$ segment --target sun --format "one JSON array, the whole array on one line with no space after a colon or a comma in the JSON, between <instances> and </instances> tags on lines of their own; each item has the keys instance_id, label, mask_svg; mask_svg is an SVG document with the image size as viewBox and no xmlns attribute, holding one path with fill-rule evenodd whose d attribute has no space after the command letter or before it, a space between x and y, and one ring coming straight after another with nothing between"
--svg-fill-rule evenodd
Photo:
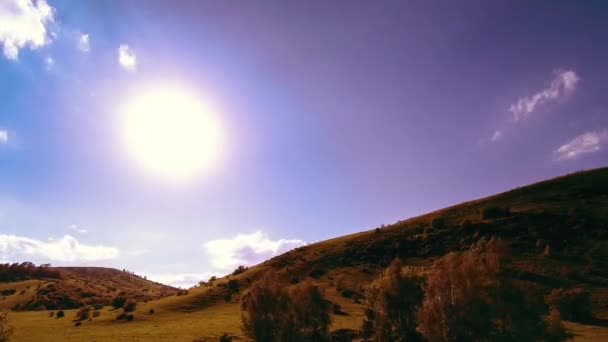
<instances>
[{"instance_id":1,"label":"sun","mask_svg":"<svg viewBox=\"0 0 608 342\"><path fill-rule=\"evenodd\" d=\"M155 175L174 180L190 180L215 164L221 155L222 139L221 130L216 113L207 106L200 96L180 87L164 87L153 89L147 89L127 100L120 113L124 138L128 152L142 168Z\"/></svg>"}]
</instances>

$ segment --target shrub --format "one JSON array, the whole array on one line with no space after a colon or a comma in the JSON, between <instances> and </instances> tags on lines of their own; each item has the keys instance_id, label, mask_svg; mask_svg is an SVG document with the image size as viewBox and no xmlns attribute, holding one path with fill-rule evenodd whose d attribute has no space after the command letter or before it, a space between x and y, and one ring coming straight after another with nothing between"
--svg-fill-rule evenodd
<instances>
[{"instance_id":1,"label":"shrub","mask_svg":"<svg viewBox=\"0 0 608 342\"><path fill-rule=\"evenodd\" d=\"M82 326L81 325L82 323L81 322L77 322L73 325L76 327Z\"/></svg>"},{"instance_id":2,"label":"shrub","mask_svg":"<svg viewBox=\"0 0 608 342\"><path fill-rule=\"evenodd\" d=\"M64 317L65 313L64 315L64 311L61 310L56 313L56 318L60 318Z\"/></svg>"},{"instance_id":3,"label":"shrub","mask_svg":"<svg viewBox=\"0 0 608 342\"><path fill-rule=\"evenodd\" d=\"M268 275L251 285L248 296L243 299L242 306L242 327L245 335L257 341L329 341L328 329L331 322L329 314L330 303L324 299L319 288L307 282L301 283L288 289L281 286L274 275Z\"/></svg>"},{"instance_id":4,"label":"shrub","mask_svg":"<svg viewBox=\"0 0 608 342\"><path fill-rule=\"evenodd\" d=\"M9 324L8 317L7 313L3 312L0 312L0 342L5 342L10 340L14 332L14 328Z\"/></svg>"},{"instance_id":5,"label":"shrub","mask_svg":"<svg viewBox=\"0 0 608 342\"><path fill-rule=\"evenodd\" d=\"M227 282L227 287L230 292L234 293L238 293L239 291L239 284L237 280L236 279L232 279Z\"/></svg>"},{"instance_id":6,"label":"shrub","mask_svg":"<svg viewBox=\"0 0 608 342\"><path fill-rule=\"evenodd\" d=\"M122 308L127 300L126 296L120 294L114 298L111 303L114 309L118 309Z\"/></svg>"},{"instance_id":7,"label":"shrub","mask_svg":"<svg viewBox=\"0 0 608 342\"><path fill-rule=\"evenodd\" d=\"M404 274L402 264L399 260L395 259L379 278L372 282L366 291L367 297L365 313L362 329L363 338L372 338L377 341L412 341L420 340L420 335L416 330L416 311L422 300L421 278Z\"/></svg>"},{"instance_id":8,"label":"shrub","mask_svg":"<svg viewBox=\"0 0 608 342\"><path fill-rule=\"evenodd\" d=\"M242 265L240 265L233 271L232 275L237 275L243 273L248 270L248 268Z\"/></svg>"},{"instance_id":9,"label":"shrub","mask_svg":"<svg viewBox=\"0 0 608 342\"><path fill-rule=\"evenodd\" d=\"M442 218L433 218L431 222L431 227L434 229L441 229L445 227L445 220Z\"/></svg>"},{"instance_id":10,"label":"shrub","mask_svg":"<svg viewBox=\"0 0 608 342\"><path fill-rule=\"evenodd\" d=\"M54 317L55 316L55 312L54 311L50 311L52 312L49 312L49 317Z\"/></svg>"},{"instance_id":11,"label":"shrub","mask_svg":"<svg viewBox=\"0 0 608 342\"><path fill-rule=\"evenodd\" d=\"M118 320L122 320L131 321L134 319L134 315L132 314L128 314L124 312L123 312L118 315L117 315L116 319Z\"/></svg>"},{"instance_id":12,"label":"shrub","mask_svg":"<svg viewBox=\"0 0 608 342\"><path fill-rule=\"evenodd\" d=\"M220 342L231 342L233 341L232 337L227 334L224 334L220 336L219 341Z\"/></svg>"},{"instance_id":13,"label":"shrub","mask_svg":"<svg viewBox=\"0 0 608 342\"><path fill-rule=\"evenodd\" d=\"M137 306L137 302L133 300L127 300L123 306L122 309L123 307L124 312L131 312L135 311Z\"/></svg>"},{"instance_id":14,"label":"shrub","mask_svg":"<svg viewBox=\"0 0 608 342\"><path fill-rule=\"evenodd\" d=\"M92 310L93 309L92 306L87 306L80 308L77 312L76 316L78 320L85 320L89 318Z\"/></svg>"},{"instance_id":15,"label":"shrub","mask_svg":"<svg viewBox=\"0 0 608 342\"><path fill-rule=\"evenodd\" d=\"M154 314L155 312L156 311L152 308L151 308L148 313L150 314Z\"/></svg>"},{"instance_id":16,"label":"shrub","mask_svg":"<svg viewBox=\"0 0 608 342\"><path fill-rule=\"evenodd\" d=\"M92 316L93 317L99 317L101 313L99 312L101 311L93 311Z\"/></svg>"},{"instance_id":17,"label":"shrub","mask_svg":"<svg viewBox=\"0 0 608 342\"><path fill-rule=\"evenodd\" d=\"M574 288L572 289L553 289L545 298L545 302L550 308L558 310L561 317L567 320L579 322L588 322L593 319L592 312L592 305L589 291L579 288Z\"/></svg>"},{"instance_id":18,"label":"shrub","mask_svg":"<svg viewBox=\"0 0 608 342\"><path fill-rule=\"evenodd\" d=\"M506 217L510 215L510 208L506 207L503 207L493 206L491 207L487 207L482 210L482 219L490 219L497 218Z\"/></svg>"}]
</instances>

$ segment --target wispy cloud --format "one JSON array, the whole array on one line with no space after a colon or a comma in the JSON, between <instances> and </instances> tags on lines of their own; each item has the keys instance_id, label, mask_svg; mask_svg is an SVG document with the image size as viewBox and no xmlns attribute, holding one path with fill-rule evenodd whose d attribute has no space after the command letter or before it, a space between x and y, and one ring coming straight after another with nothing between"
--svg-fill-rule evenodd
<instances>
[{"instance_id":1,"label":"wispy cloud","mask_svg":"<svg viewBox=\"0 0 608 342\"><path fill-rule=\"evenodd\" d=\"M204 244L204 250L208 256L212 266L219 271L226 272L231 271L239 265L249 265L256 264L274 256L299 246L306 245L304 241L297 239L287 239L271 240L266 233L258 231L248 234L238 234L234 238L213 240Z\"/></svg>"},{"instance_id":2,"label":"wispy cloud","mask_svg":"<svg viewBox=\"0 0 608 342\"><path fill-rule=\"evenodd\" d=\"M91 48L90 46L90 42L89 35L87 34L80 34L79 38L78 39L78 46L79 50L85 52L89 52Z\"/></svg>"},{"instance_id":3,"label":"wispy cloud","mask_svg":"<svg viewBox=\"0 0 608 342\"><path fill-rule=\"evenodd\" d=\"M45 61L46 68L49 72L50 71L54 68L55 62L53 58L51 57L46 57L44 63Z\"/></svg>"},{"instance_id":4,"label":"wispy cloud","mask_svg":"<svg viewBox=\"0 0 608 342\"><path fill-rule=\"evenodd\" d=\"M532 113L542 106L550 102L556 101L574 92L581 80L575 71L559 69L553 72L553 78L548 88L546 88L530 96L522 97L510 106L509 110L513 115L516 122L526 119Z\"/></svg>"},{"instance_id":5,"label":"wispy cloud","mask_svg":"<svg viewBox=\"0 0 608 342\"><path fill-rule=\"evenodd\" d=\"M134 71L136 67L137 63L137 58L134 50L125 44L120 45L118 52L119 52L118 62L121 66L128 71Z\"/></svg>"},{"instance_id":6,"label":"wispy cloud","mask_svg":"<svg viewBox=\"0 0 608 342\"><path fill-rule=\"evenodd\" d=\"M498 130L494 132L491 138L492 143L493 142L497 142L496 141L500 140L503 134L500 130Z\"/></svg>"},{"instance_id":7,"label":"wispy cloud","mask_svg":"<svg viewBox=\"0 0 608 342\"><path fill-rule=\"evenodd\" d=\"M175 287L188 288L199 283L201 281L207 281L210 277L215 276L222 276L218 273L205 272L207 273L170 273L150 274L146 276L150 280Z\"/></svg>"},{"instance_id":8,"label":"wispy cloud","mask_svg":"<svg viewBox=\"0 0 608 342\"><path fill-rule=\"evenodd\" d=\"M3 45L3 52L7 59L17 60L20 49L27 46L31 49L36 49L45 45L50 41L48 38L48 25L54 22L54 9L44 0L2 0L0 3L0 41Z\"/></svg>"},{"instance_id":9,"label":"wispy cloud","mask_svg":"<svg viewBox=\"0 0 608 342\"><path fill-rule=\"evenodd\" d=\"M558 160L563 160L572 159L584 154L592 153L600 151L603 146L608 140L608 129L601 129L603 130L592 131L581 134L560 147L554 151L555 159Z\"/></svg>"},{"instance_id":10,"label":"wispy cloud","mask_svg":"<svg viewBox=\"0 0 608 342\"><path fill-rule=\"evenodd\" d=\"M67 234L61 239L45 241L38 240L21 236L0 234L0 258L4 261L21 261L25 260L34 261L61 261L65 262L86 261L94 261L114 259L119 256L119 250L113 247L98 245L95 246L82 244L75 238Z\"/></svg>"},{"instance_id":11,"label":"wispy cloud","mask_svg":"<svg viewBox=\"0 0 608 342\"><path fill-rule=\"evenodd\" d=\"M69 226L70 230L74 231L81 234L87 233L87 230L78 226L78 225L73 224Z\"/></svg>"},{"instance_id":12,"label":"wispy cloud","mask_svg":"<svg viewBox=\"0 0 608 342\"><path fill-rule=\"evenodd\" d=\"M9 138L8 133L6 130L1 130L0 128L0 144L4 144L8 142Z\"/></svg>"}]
</instances>

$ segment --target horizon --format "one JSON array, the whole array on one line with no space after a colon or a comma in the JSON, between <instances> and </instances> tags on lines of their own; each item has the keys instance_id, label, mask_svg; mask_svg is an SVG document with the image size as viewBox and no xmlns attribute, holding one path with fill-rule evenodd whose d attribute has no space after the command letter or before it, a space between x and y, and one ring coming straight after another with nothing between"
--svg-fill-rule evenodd
<instances>
[{"instance_id":1,"label":"horizon","mask_svg":"<svg viewBox=\"0 0 608 342\"><path fill-rule=\"evenodd\" d=\"M0 5L0 19L16 25L0 27L0 250L0 262L50 263L54 266L90 266L126 269L167 285L187 287L213 276L229 274L239 265L250 266L299 246L370 229L551 178L608 165L608 102L602 94L608 82L608 48L600 45L608 31L608 11L598 10L602 3L507 2L450 4L386 1L384 5L342 2L318 3L249 2L245 3L182 1L173 5L157 0L138 6L137 1L105 2L73 2L66 0L9 1Z\"/></svg>"}]
</instances>

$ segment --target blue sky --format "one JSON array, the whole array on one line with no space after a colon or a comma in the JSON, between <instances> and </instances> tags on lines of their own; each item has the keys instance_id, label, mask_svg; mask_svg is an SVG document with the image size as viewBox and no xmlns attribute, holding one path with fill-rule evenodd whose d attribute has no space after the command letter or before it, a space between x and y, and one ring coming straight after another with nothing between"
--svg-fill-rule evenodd
<instances>
[{"instance_id":1,"label":"blue sky","mask_svg":"<svg viewBox=\"0 0 608 342\"><path fill-rule=\"evenodd\" d=\"M129 1L7 0L0 4L0 140L0 252L4 261L50 262L55 265L95 265L125 268L162 281L185 285L213 274L224 274L242 262L250 264L302 244L372 228L435 209L577 170L605 166L608 160L608 101L605 95L608 79L608 10L602 2L512 1L447 3L436 1L329 2L237 1ZM123 106L150 87L185 89L211 108L221 128L224 144L211 170L177 183L154 175L133 160L120 123ZM171 138L159 132L159 144L172 144Z\"/></svg>"}]
</instances>

